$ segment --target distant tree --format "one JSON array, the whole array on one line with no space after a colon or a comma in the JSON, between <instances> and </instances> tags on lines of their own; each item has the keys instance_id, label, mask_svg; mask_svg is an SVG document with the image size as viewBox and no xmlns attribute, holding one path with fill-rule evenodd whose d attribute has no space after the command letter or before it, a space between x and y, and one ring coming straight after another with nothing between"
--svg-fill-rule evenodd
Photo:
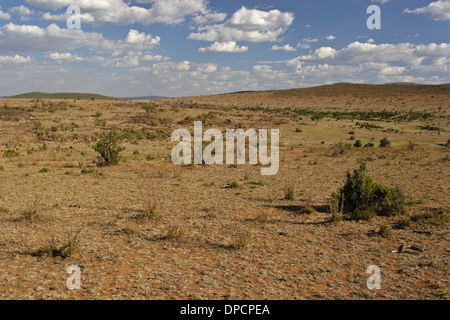
<instances>
[{"instance_id":1,"label":"distant tree","mask_svg":"<svg viewBox=\"0 0 450 320\"><path fill-rule=\"evenodd\" d=\"M312 115L311 120L316 122L316 125L318 125L318 122L326 117L324 116L326 115L321 114L317 114L313 116Z\"/></svg>"}]
</instances>

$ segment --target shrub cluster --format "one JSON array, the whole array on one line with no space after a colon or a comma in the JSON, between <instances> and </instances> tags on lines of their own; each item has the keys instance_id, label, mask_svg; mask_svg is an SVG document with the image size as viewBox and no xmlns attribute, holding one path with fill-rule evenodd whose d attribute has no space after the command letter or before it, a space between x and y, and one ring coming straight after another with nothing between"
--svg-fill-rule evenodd
<instances>
[{"instance_id":1,"label":"shrub cluster","mask_svg":"<svg viewBox=\"0 0 450 320\"><path fill-rule=\"evenodd\" d=\"M398 188L392 188L376 182L366 174L366 165L364 162L358 170L354 170L353 174L347 173L347 182L338 192L334 194L333 198L340 197L334 201L340 206L334 211L342 211L344 215L353 220L370 220L376 216L391 216L405 213L406 203L406 198L402 191Z\"/></svg>"}]
</instances>

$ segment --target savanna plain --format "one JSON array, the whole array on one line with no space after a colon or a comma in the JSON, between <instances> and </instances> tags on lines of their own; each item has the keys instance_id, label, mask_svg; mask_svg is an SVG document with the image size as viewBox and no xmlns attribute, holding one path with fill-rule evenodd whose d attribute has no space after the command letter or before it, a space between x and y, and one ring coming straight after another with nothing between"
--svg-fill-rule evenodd
<instances>
[{"instance_id":1,"label":"savanna plain","mask_svg":"<svg viewBox=\"0 0 450 320\"><path fill-rule=\"evenodd\" d=\"M321 299L448 299L450 295L449 276L450 86L390 85L359 85L341 84L313 88L262 92L245 92L221 95L137 101L71 94L50 99L33 96L0 99L0 299L216 299L265 299L286 300ZM261 165L174 165L171 159L171 133L181 128L193 131L194 121L203 121L203 129L280 129L280 170L276 176L260 176ZM105 145L108 140L119 153L118 164L110 165L98 158L99 143ZM75 265L81 268L81 290L68 290L66 268ZM365 284L370 275L365 271L371 264L381 268L381 290L369 290ZM353 180L368 197L363 204L350 207L349 187Z\"/></svg>"}]
</instances>

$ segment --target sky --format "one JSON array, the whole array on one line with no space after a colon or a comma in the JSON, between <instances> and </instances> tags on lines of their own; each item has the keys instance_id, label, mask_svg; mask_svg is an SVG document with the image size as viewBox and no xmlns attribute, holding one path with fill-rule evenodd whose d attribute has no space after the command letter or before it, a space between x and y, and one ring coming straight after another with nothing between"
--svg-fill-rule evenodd
<instances>
[{"instance_id":1,"label":"sky","mask_svg":"<svg viewBox=\"0 0 450 320\"><path fill-rule=\"evenodd\" d=\"M450 83L450 0L252 0L242 1L226 0L138 0L134 1L112 0L0 0L0 96L7 96L28 92L76 92L95 93L118 97L154 96L177 97L231 92L297 88L344 82L378 84L400 82L435 84ZM80 8L80 29L75 28L74 10L67 14L67 10L72 4ZM374 11L367 9L374 4L380 8L380 16ZM370 27L378 21L381 29Z\"/></svg>"}]
</instances>

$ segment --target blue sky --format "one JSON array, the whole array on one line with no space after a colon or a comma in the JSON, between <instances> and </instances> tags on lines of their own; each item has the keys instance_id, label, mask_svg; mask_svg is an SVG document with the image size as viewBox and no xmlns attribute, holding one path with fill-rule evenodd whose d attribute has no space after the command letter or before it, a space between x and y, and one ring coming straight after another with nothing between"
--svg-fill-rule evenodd
<instances>
[{"instance_id":1,"label":"blue sky","mask_svg":"<svg viewBox=\"0 0 450 320\"><path fill-rule=\"evenodd\" d=\"M209 0L141 0L134 1L112 0L26 0L22 1L0 0L0 96L4 96L33 91L56 92L90 92L120 97L153 95L166 96L185 96L249 90L287 89L341 82L369 83L412 82L434 84L450 82L450 0L427 1L423 0L276 0L223 1ZM66 12L68 5L77 5L81 11L81 30L69 30L66 25L69 16ZM377 5L381 10L381 30L367 29L367 7Z\"/></svg>"}]
</instances>

